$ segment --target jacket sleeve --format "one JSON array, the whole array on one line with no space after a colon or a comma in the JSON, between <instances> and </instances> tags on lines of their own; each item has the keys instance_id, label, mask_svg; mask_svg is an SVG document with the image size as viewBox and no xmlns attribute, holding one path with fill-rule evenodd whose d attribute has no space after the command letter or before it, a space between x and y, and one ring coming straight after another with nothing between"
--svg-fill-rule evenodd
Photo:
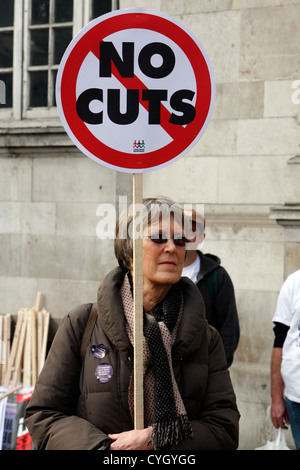
<instances>
[{"instance_id":1,"label":"jacket sleeve","mask_svg":"<svg viewBox=\"0 0 300 470\"><path fill-rule=\"evenodd\" d=\"M199 419L191 421L193 432L193 438L182 440L173 450L234 450L238 448L239 434L239 421L240 415L236 403L236 399L226 362L222 341L218 331L209 326L211 333L211 337L209 349L208 375L206 387L205 399L201 409Z\"/></svg>"},{"instance_id":2,"label":"jacket sleeve","mask_svg":"<svg viewBox=\"0 0 300 470\"><path fill-rule=\"evenodd\" d=\"M230 277L226 270L220 266L217 271L218 275L218 290L217 295L214 301L214 308L217 325L216 327L220 334L222 339L227 360L228 367L232 364L235 350L237 347L239 340L240 333L238 316L234 291L234 287Z\"/></svg>"},{"instance_id":3,"label":"jacket sleeve","mask_svg":"<svg viewBox=\"0 0 300 470\"><path fill-rule=\"evenodd\" d=\"M92 424L76 415L76 406L79 393L79 382L81 370L81 362L79 353L82 336L88 315L87 306L79 306L80 312L74 310L63 319L57 331L43 369L37 381L33 394L26 410L25 422L37 450L90 450L96 448L107 436Z\"/></svg>"}]
</instances>

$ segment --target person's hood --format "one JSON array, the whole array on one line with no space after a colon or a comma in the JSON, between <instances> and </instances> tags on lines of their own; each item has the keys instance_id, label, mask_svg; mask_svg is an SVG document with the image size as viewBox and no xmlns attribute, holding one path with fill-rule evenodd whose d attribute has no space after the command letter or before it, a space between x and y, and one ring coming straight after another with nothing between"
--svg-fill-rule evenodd
<instances>
[{"instance_id":1,"label":"person's hood","mask_svg":"<svg viewBox=\"0 0 300 470\"><path fill-rule=\"evenodd\" d=\"M221 260L218 256L211 254L204 254L200 251L196 251L200 257L200 262L201 262L200 266L200 270L197 281L198 280L199 280L209 273L215 270L221 264Z\"/></svg>"}]
</instances>

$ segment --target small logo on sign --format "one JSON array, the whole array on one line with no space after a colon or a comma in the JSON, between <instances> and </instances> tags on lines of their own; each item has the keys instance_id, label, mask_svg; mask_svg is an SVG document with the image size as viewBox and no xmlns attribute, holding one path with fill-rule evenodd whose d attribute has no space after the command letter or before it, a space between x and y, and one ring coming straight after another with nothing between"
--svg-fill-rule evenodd
<instances>
[{"instance_id":1,"label":"small logo on sign","mask_svg":"<svg viewBox=\"0 0 300 470\"><path fill-rule=\"evenodd\" d=\"M145 144L144 140L140 141L139 139L138 141L134 140L133 147L133 152L144 152L145 150Z\"/></svg>"}]
</instances>

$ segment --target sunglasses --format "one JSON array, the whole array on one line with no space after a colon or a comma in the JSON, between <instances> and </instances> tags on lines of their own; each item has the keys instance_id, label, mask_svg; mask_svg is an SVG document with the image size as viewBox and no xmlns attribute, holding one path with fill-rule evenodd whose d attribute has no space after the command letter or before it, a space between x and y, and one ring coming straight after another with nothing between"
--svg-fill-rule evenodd
<instances>
[{"instance_id":1,"label":"sunglasses","mask_svg":"<svg viewBox=\"0 0 300 470\"><path fill-rule=\"evenodd\" d=\"M189 240L185 237L180 237L182 238L176 237L168 237L166 236L162 233L154 233L149 236L143 237L150 239L153 243L158 244L165 244L170 239L172 239L175 246L180 247L185 247L188 242L189 244Z\"/></svg>"}]
</instances>

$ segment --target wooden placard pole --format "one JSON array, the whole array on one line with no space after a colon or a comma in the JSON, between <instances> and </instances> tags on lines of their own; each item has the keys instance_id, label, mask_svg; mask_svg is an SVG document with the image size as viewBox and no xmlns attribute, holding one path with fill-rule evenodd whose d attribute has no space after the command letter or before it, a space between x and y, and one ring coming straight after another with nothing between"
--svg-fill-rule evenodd
<instances>
[{"instance_id":1,"label":"wooden placard pole","mask_svg":"<svg viewBox=\"0 0 300 470\"><path fill-rule=\"evenodd\" d=\"M12 386L13 388L17 385L17 381L20 380L21 372L21 363L24 350L25 339L26 335L27 321L28 314L27 309L24 309L22 316L22 321L19 341L17 345L16 355L15 362L15 368L13 374L12 382Z\"/></svg>"},{"instance_id":2,"label":"wooden placard pole","mask_svg":"<svg viewBox=\"0 0 300 470\"><path fill-rule=\"evenodd\" d=\"M45 313L43 312L44 319L43 320L43 329L42 344L42 348L40 354L41 354L41 358L39 366L39 370L38 373L40 373L44 365L46 356L47 342L49 328L50 316L50 312L45 311Z\"/></svg>"},{"instance_id":3,"label":"wooden placard pole","mask_svg":"<svg viewBox=\"0 0 300 470\"><path fill-rule=\"evenodd\" d=\"M11 349L9 357L5 376L3 384L5 388L8 388L10 383L10 379L11 373L13 366L15 363L16 356L19 343L21 340L21 333L23 325L25 314L23 310L20 310L18 313L17 322L14 335Z\"/></svg>"},{"instance_id":4,"label":"wooden placard pole","mask_svg":"<svg viewBox=\"0 0 300 470\"><path fill-rule=\"evenodd\" d=\"M142 232L142 227L138 227L137 206L141 207L143 203L143 173L135 173L133 176L133 237L133 274L134 296L134 421L135 429L144 429L144 408L143 385L143 254L142 250L143 242L142 237L137 235ZM141 214L139 219L141 222Z\"/></svg>"}]
</instances>

